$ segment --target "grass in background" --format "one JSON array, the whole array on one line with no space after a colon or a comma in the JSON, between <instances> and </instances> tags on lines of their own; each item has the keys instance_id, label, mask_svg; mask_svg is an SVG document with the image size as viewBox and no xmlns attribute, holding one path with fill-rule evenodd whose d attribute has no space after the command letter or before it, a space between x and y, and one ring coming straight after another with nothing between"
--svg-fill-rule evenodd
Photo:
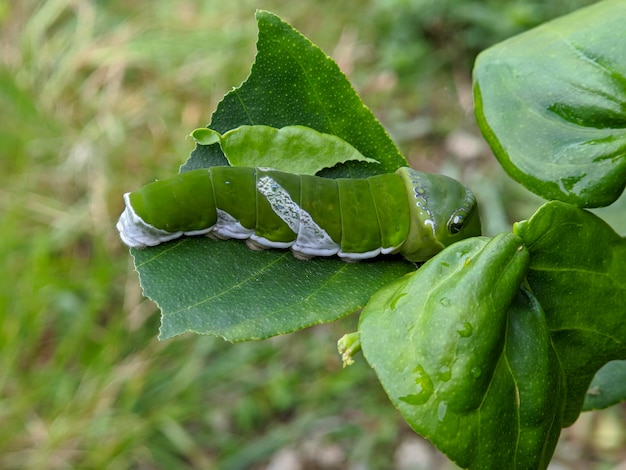
<instances>
[{"instance_id":1,"label":"grass in background","mask_svg":"<svg viewBox=\"0 0 626 470\"><path fill-rule=\"evenodd\" d=\"M498 203L509 182L503 178L492 180L498 169L479 139L471 117L470 56L486 44L463 46L466 37L478 37L486 27L494 42L530 25L507 21L505 30L489 31L499 8L490 2L462 1L434 2L360 1L358 13L350 1L286 2L165 1L142 2L66 0L0 2L0 260L3 269L0 294L0 469L105 468L109 469L226 468L259 468L291 457L310 462L310 468L392 468L422 444L397 416L364 360L343 371L334 344L341 335L356 328L356 317L263 342L231 345L215 338L189 336L164 342L157 341L158 317L154 306L143 299L128 255L113 227L122 206L121 194L150 180L174 174L193 146L185 137L192 129L206 124L224 93L244 79L253 60L256 34L255 7L275 11L335 57L417 167L443 170L482 185L492 233L533 211L537 204L521 190L504 206ZM524 7L539 22L575 7L546 12L531 2L506 2L506 10ZM619 442L611 447L591 445L591 455L601 455L609 462L618 458ZM452 468L444 459L427 453L430 468ZM450 33L454 47L431 35L434 30ZM480 21L467 16L481 2Z\"/></svg>"}]
</instances>

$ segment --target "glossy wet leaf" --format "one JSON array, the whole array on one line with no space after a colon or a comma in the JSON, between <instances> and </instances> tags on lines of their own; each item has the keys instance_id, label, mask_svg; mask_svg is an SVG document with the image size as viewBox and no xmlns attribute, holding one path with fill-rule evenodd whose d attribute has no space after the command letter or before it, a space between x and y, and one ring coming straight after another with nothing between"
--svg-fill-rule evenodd
<instances>
[{"instance_id":1,"label":"glossy wet leaf","mask_svg":"<svg viewBox=\"0 0 626 470\"><path fill-rule=\"evenodd\" d=\"M527 278L530 287L544 309L553 340L565 371L567 383L567 398L564 421L565 425L571 424L578 416L589 385L596 372L608 361L626 358L626 248L626 240L618 235L601 219L587 211L556 201L543 206L528 220L516 224L515 231L524 241L530 253L530 266Z\"/></svg>"},{"instance_id":2,"label":"glossy wet leaf","mask_svg":"<svg viewBox=\"0 0 626 470\"><path fill-rule=\"evenodd\" d=\"M624 23L626 4L623 0L608 0L577 11L498 44L478 55L474 72L474 86L477 118L482 131L504 169L514 178L535 193L547 199L561 200L582 207L606 206L618 198L626 185L626 30Z\"/></svg>"},{"instance_id":3,"label":"glossy wet leaf","mask_svg":"<svg viewBox=\"0 0 626 470\"><path fill-rule=\"evenodd\" d=\"M196 129L191 135L199 145L212 144L217 139L221 149L230 164L234 166L271 168L300 175L314 175L326 168L350 161L377 163L375 160L365 157L357 150L342 139L333 135L321 133L305 126L286 126L279 129L262 125L242 126L227 132L222 135L208 128Z\"/></svg>"},{"instance_id":4,"label":"glossy wet leaf","mask_svg":"<svg viewBox=\"0 0 626 470\"><path fill-rule=\"evenodd\" d=\"M561 370L551 344L543 312L531 294L519 289L528 265L528 254L519 238L511 234L502 234L493 239L475 238L454 244L430 260L417 271L398 280L375 294L362 312L359 329L363 353L376 372L391 400L414 430L431 441L450 458L464 468L496 469L507 468L546 468L560 431L560 411L562 403Z\"/></svg>"}]
</instances>

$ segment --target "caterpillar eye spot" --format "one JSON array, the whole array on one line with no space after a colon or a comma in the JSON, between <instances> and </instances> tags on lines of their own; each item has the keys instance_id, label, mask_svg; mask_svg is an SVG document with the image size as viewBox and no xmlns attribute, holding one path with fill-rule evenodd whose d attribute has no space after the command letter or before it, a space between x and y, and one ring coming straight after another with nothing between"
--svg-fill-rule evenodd
<instances>
[{"instance_id":1,"label":"caterpillar eye spot","mask_svg":"<svg viewBox=\"0 0 626 470\"><path fill-rule=\"evenodd\" d=\"M463 229L464 223L464 217L460 215L456 215L449 221L448 226L448 230L450 234L455 235L453 234L458 234Z\"/></svg>"}]
</instances>

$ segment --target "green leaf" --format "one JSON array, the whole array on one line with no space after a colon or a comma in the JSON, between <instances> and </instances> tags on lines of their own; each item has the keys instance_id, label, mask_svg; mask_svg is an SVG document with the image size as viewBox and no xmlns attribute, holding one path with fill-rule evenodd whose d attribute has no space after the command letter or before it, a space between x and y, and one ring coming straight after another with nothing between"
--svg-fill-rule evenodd
<instances>
[{"instance_id":1,"label":"green leaf","mask_svg":"<svg viewBox=\"0 0 626 470\"><path fill-rule=\"evenodd\" d=\"M516 223L514 230L524 241L531 255L531 261L527 280L530 287L545 311L552 338L566 375L567 385L567 398L564 421L565 426L573 423L580 412L589 384L599 368L609 361L626 358L626 240L619 236L601 219L587 211L556 201L544 205L527 221Z\"/></svg>"},{"instance_id":2,"label":"green leaf","mask_svg":"<svg viewBox=\"0 0 626 470\"><path fill-rule=\"evenodd\" d=\"M131 250L145 295L154 301L163 310L160 338L165 339L188 331L221 336L230 341L254 340L294 331L311 325L333 321L362 307L370 296L381 286L414 269L413 265L397 257L388 257L383 261L349 264L335 258L315 259L306 263L295 259L289 252L276 250L253 251L240 241L216 241L205 238L183 240L143 250ZM213 115L210 129L222 134L245 125L263 125L278 128L294 125L306 126L323 133L337 136L380 163L348 162L338 169L324 170L325 176L369 176L406 166L406 162L372 113L361 101L335 63L307 39L275 15L261 11L257 13L259 27L258 53L250 75L246 82L226 95ZM228 164L218 144L198 145L181 171ZM214 138L211 130L193 132L198 140L210 143ZM289 161L290 155L285 153L284 160Z\"/></svg>"},{"instance_id":3,"label":"green leaf","mask_svg":"<svg viewBox=\"0 0 626 470\"><path fill-rule=\"evenodd\" d=\"M222 134L244 125L264 125L276 128L295 125L305 126L326 134L337 136L356 148L360 153L381 163L379 164L347 163L338 168L325 171L322 176L364 177L376 174L393 172L407 163L385 130L358 96L348 80L333 60L292 27L270 12L258 11L256 15L259 27L258 52L249 77L243 84L226 95L213 115L208 127ZM198 145L180 171L185 171L210 166L221 160L225 165L225 160L218 145Z\"/></svg>"},{"instance_id":4,"label":"green leaf","mask_svg":"<svg viewBox=\"0 0 626 470\"><path fill-rule=\"evenodd\" d=\"M546 465L558 432L558 386L560 374L540 308L528 293L518 293L518 287L524 275L528 257L518 238L508 233L489 242L485 239L473 239L455 244L428 262L418 271L400 280L374 297L362 314L360 332L364 354L377 372L391 399L414 429L429 439L459 465L471 468L511 468L511 462L517 462L516 468L540 468ZM544 448L546 439L551 443Z\"/></svg>"},{"instance_id":5,"label":"green leaf","mask_svg":"<svg viewBox=\"0 0 626 470\"><path fill-rule=\"evenodd\" d=\"M586 394L583 407L583 411L606 408L613 405L626 400L626 360L616 360L608 363L601 368L594 377Z\"/></svg>"},{"instance_id":6,"label":"green leaf","mask_svg":"<svg viewBox=\"0 0 626 470\"><path fill-rule=\"evenodd\" d=\"M314 175L323 169L348 161L356 161L376 163L376 160L364 157L359 151L340 138L329 134L324 134L303 126L287 126L280 129L262 125L242 126L229 131L222 135L210 129L204 128L193 131L190 135L200 144L212 144L217 137L221 149L231 165L247 167L266 167L301 175Z\"/></svg>"},{"instance_id":7,"label":"green leaf","mask_svg":"<svg viewBox=\"0 0 626 470\"><path fill-rule=\"evenodd\" d=\"M220 241L188 238L180 241L142 250L131 249L144 293L158 304L162 312L160 338L164 339L187 332L217 335L229 341L253 340L290 332L317 324L333 321L362 307L372 293L382 286L413 269L409 263L400 262L351 264L329 259L316 259L309 261L294 261L292 253L268 251L252 253L247 249L241 251L241 241Z\"/></svg>"},{"instance_id":8,"label":"green leaf","mask_svg":"<svg viewBox=\"0 0 626 470\"><path fill-rule=\"evenodd\" d=\"M189 136L193 138L197 145L202 145L207 146L215 144L219 144L221 140L221 136L219 133L208 128L199 128L191 132ZM208 166L213 166L212 164Z\"/></svg>"},{"instance_id":9,"label":"green leaf","mask_svg":"<svg viewBox=\"0 0 626 470\"><path fill-rule=\"evenodd\" d=\"M502 234L490 240L485 238L468 239L450 246L423 265L419 270L400 279L376 293L362 312L359 329L363 354L376 372L391 400L414 430L431 441L450 458L464 468L490 469L511 468L546 468L560 432L562 394L560 365L551 344L545 318L539 304L530 293L519 289L528 265L528 254L519 238L512 234Z\"/></svg>"},{"instance_id":10,"label":"green leaf","mask_svg":"<svg viewBox=\"0 0 626 470\"><path fill-rule=\"evenodd\" d=\"M516 391L515 404L507 404L518 412L518 417L513 419L513 426L518 421L517 447L515 454L516 469L547 468L561 432L563 411L565 400L565 380L563 370L551 338L543 309L537 299L527 290L521 289L509 309L505 353L502 360L509 365L503 367L507 380L513 380ZM493 435L492 440L498 441L497 435ZM502 397L493 397L496 401Z\"/></svg>"},{"instance_id":11,"label":"green leaf","mask_svg":"<svg viewBox=\"0 0 626 470\"><path fill-rule=\"evenodd\" d=\"M626 4L623 0L607 0L577 11L498 44L478 55L474 72L474 88L477 118L482 131L501 164L511 176L530 190L547 199L555 199L583 207L607 206L619 197L626 184L626 30L624 23Z\"/></svg>"}]
</instances>

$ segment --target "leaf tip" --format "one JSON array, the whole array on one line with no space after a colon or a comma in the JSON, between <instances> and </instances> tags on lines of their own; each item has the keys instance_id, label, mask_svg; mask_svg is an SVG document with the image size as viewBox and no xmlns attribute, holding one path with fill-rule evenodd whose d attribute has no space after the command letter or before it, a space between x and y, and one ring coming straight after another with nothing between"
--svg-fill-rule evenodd
<instances>
[{"instance_id":1,"label":"leaf tip","mask_svg":"<svg viewBox=\"0 0 626 470\"><path fill-rule=\"evenodd\" d=\"M208 128L199 128L192 131L189 135L189 137L193 138L195 142L199 145L211 145L220 142L221 136L218 132Z\"/></svg>"}]
</instances>

